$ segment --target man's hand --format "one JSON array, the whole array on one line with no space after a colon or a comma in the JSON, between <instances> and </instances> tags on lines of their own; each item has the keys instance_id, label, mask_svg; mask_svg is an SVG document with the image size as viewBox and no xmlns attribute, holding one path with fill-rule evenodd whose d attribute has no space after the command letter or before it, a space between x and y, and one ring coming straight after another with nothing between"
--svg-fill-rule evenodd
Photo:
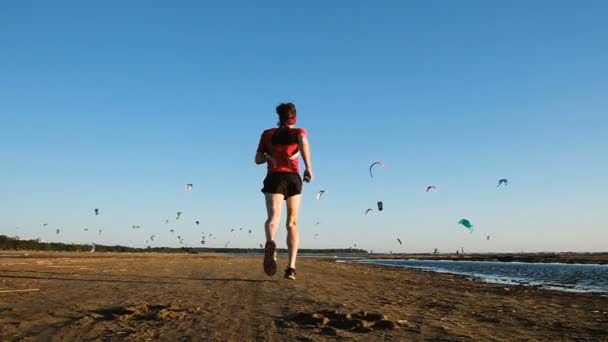
<instances>
[{"instance_id":1,"label":"man's hand","mask_svg":"<svg viewBox=\"0 0 608 342\"><path fill-rule=\"evenodd\" d=\"M303 177L305 182L310 183L314 178L312 171L308 169L307 168L304 172L304 177Z\"/></svg>"}]
</instances>

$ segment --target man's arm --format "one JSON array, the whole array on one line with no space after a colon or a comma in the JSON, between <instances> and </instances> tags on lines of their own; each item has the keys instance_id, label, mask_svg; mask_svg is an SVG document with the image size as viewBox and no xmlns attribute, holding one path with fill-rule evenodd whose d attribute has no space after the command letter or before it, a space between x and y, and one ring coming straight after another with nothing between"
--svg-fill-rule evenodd
<instances>
[{"instance_id":1,"label":"man's arm","mask_svg":"<svg viewBox=\"0 0 608 342\"><path fill-rule=\"evenodd\" d=\"M256 152L255 158L255 162L257 165L264 164L266 161L266 157L264 153L262 152Z\"/></svg>"},{"instance_id":2,"label":"man's arm","mask_svg":"<svg viewBox=\"0 0 608 342\"><path fill-rule=\"evenodd\" d=\"M310 148L307 136L304 134L300 134L298 137L298 141L302 157L304 161L306 169L304 173L304 179L306 182L310 182L314 179L312 168L312 164L311 157Z\"/></svg>"}]
</instances>

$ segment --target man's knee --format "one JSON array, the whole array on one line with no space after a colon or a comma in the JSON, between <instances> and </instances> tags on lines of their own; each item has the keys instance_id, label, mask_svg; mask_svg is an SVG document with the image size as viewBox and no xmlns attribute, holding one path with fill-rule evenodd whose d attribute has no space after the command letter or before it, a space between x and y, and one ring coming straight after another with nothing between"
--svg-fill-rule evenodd
<instances>
[{"instance_id":1,"label":"man's knee","mask_svg":"<svg viewBox=\"0 0 608 342\"><path fill-rule=\"evenodd\" d=\"M288 232L297 232L297 222L295 220L291 220L287 222L287 228Z\"/></svg>"},{"instance_id":2,"label":"man's knee","mask_svg":"<svg viewBox=\"0 0 608 342\"><path fill-rule=\"evenodd\" d=\"M274 218L269 218L271 219L267 219L266 223L268 227L272 229L277 228L279 224L279 220Z\"/></svg>"}]
</instances>

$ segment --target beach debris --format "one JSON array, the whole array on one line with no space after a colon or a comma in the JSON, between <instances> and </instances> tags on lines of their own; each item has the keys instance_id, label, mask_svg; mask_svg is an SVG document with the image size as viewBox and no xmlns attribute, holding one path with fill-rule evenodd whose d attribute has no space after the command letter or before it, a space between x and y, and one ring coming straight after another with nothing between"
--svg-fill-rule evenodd
<instances>
[{"instance_id":1,"label":"beach debris","mask_svg":"<svg viewBox=\"0 0 608 342\"><path fill-rule=\"evenodd\" d=\"M403 244L400 238L397 238L397 242L398 241L400 245L404 245Z\"/></svg>"},{"instance_id":2,"label":"beach debris","mask_svg":"<svg viewBox=\"0 0 608 342\"><path fill-rule=\"evenodd\" d=\"M185 190L186 192L190 192L192 190L193 186L193 184L186 184L185 186Z\"/></svg>"},{"instance_id":3,"label":"beach debris","mask_svg":"<svg viewBox=\"0 0 608 342\"><path fill-rule=\"evenodd\" d=\"M179 219L182 214L181 210L180 212L179 210L176 214L176 220L180 220Z\"/></svg>"},{"instance_id":4,"label":"beach debris","mask_svg":"<svg viewBox=\"0 0 608 342\"><path fill-rule=\"evenodd\" d=\"M377 206L379 211L382 211L383 209L383 203L384 202L381 201L377 202Z\"/></svg>"},{"instance_id":5,"label":"beach debris","mask_svg":"<svg viewBox=\"0 0 608 342\"><path fill-rule=\"evenodd\" d=\"M373 212L373 209L369 208L368 209L367 208L365 212L366 216L369 212Z\"/></svg>"},{"instance_id":6,"label":"beach debris","mask_svg":"<svg viewBox=\"0 0 608 342\"><path fill-rule=\"evenodd\" d=\"M98 215L99 213L99 208L95 208L94 211L95 215Z\"/></svg>"},{"instance_id":7,"label":"beach debris","mask_svg":"<svg viewBox=\"0 0 608 342\"><path fill-rule=\"evenodd\" d=\"M33 288L31 289L25 289L7 290L0 290L0 293L6 293L23 292L32 292L41 290L37 288Z\"/></svg>"},{"instance_id":8,"label":"beach debris","mask_svg":"<svg viewBox=\"0 0 608 342\"><path fill-rule=\"evenodd\" d=\"M321 190L317 192L316 195L317 200L320 200L322 196L326 191L325 190Z\"/></svg>"},{"instance_id":9,"label":"beach debris","mask_svg":"<svg viewBox=\"0 0 608 342\"><path fill-rule=\"evenodd\" d=\"M374 161L369 167L369 172L372 179L373 177L373 170L374 166L380 166L384 168L385 164L379 161Z\"/></svg>"},{"instance_id":10,"label":"beach debris","mask_svg":"<svg viewBox=\"0 0 608 342\"><path fill-rule=\"evenodd\" d=\"M469 220L465 219L462 219L457 223L463 226L468 229L472 234L474 226L473 225Z\"/></svg>"},{"instance_id":11,"label":"beach debris","mask_svg":"<svg viewBox=\"0 0 608 342\"><path fill-rule=\"evenodd\" d=\"M508 184L508 179L500 179L498 182L498 183L497 187L501 186L503 183L506 187Z\"/></svg>"}]
</instances>

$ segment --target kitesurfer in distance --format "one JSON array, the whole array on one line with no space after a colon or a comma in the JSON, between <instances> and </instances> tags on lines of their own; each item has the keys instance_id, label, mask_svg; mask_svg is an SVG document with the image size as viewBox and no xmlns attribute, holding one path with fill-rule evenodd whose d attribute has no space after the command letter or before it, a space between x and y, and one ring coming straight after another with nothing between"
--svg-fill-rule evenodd
<instances>
[{"instance_id":1,"label":"kitesurfer in distance","mask_svg":"<svg viewBox=\"0 0 608 342\"><path fill-rule=\"evenodd\" d=\"M267 219L265 223L266 242L264 254L263 268L265 273L270 276L276 274L276 236L281 217L282 203L286 201L287 213L287 242L289 254L288 264L284 276L288 279L295 280L296 272L296 260L299 242L299 237L297 224L302 188L302 180L299 167L299 158L301 154L305 164L305 169L303 176L304 182L312 182L313 176L309 143L307 137L307 131L303 128L295 128L297 117L296 106L292 103L281 103L275 108L279 118L278 127L265 130L261 136L255 158L256 165L267 163L267 174L263 182L262 192L264 193L267 212Z\"/></svg>"}]
</instances>

